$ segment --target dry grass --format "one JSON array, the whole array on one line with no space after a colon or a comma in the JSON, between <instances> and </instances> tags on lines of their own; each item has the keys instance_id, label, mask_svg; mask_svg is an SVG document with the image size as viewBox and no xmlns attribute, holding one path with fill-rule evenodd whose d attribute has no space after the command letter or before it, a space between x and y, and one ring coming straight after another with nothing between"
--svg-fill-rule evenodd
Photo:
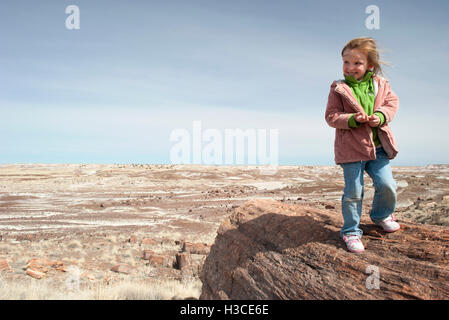
<instances>
[{"instance_id":1,"label":"dry grass","mask_svg":"<svg viewBox=\"0 0 449 320\"><path fill-rule=\"evenodd\" d=\"M164 300L194 298L198 298L201 292L201 281L197 279L189 279L181 281L172 280L144 282L133 282L128 280L124 280L109 285L103 284L95 284L82 287L78 290L71 290L60 286L56 287L40 280L30 279L19 281L7 281L0 276L0 300Z\"/></svg>"},{"instance_id":2,"label":"dry grass","mask_svg":"<svg viewBox=\"0 0 449 320\"><path fill-rule=\"evenodd\" d=\"M87 239L66 237L62 239L43 239L36 242L27 241L21 242L10 239L2 241L0 249L0 259L6 257L14 273L0 273L0 300L136 300L160 300L194 298L198 298L201 292L201 282L194 272L188 279L185 274L183 280L174 280L169 275L167 280L141 258L144 249L150 249L159 254L166 255L174 259L176 253L181 249L180 244L168 238L171 234L158 235L154 234L150 235L157 242L152 244L142 244L141 241L149 235L143 231L133 233L139 240L134 243L128 242L130 234L109 234L104 237L94 237ZM67 272L63 274L51 269L46 278L40 280L34 279L25 274L24 268L29 260L35 257L52 260L62 261L67 268ZM109 272L110 267L118 263L127 264L133 268L133 273L129 275L122 275ZM72 267L77 270L77 282L69 285L64 283L73 272L69 272ZM76 291L69 289L75 287Z\"/></svg>"}]
</instances>

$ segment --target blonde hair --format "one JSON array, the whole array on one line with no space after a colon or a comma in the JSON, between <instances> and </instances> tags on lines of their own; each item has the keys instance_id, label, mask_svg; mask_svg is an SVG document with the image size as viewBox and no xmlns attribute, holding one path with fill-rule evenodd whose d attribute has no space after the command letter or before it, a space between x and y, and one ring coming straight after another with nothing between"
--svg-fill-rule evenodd
<instances>
[{"instance_id":1,"label":"blonde hair","mask_svg":"<svg viewBox=\"0 0 449 320\"><path fill-rule=\"evenodd\" d=\"M388 65L387 63L380 60L379 55L379 50L376 42L373 38L367 37L356 38L351 40L346 44L342 50L341 55L343 56L345 49L356 49L367 55L368 65L373 65L373 72L376 74L382 74L382 69L381 65Z\"/></svg>"}]
</instances>

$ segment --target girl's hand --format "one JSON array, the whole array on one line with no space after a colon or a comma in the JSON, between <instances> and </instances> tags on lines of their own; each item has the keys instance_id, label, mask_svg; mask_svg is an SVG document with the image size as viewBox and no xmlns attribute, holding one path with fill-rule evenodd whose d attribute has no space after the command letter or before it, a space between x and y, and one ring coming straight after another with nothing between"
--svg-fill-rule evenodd
<instances>
[{"instance_id":1,"label":"girl's hand","mask_svg":"<svg viewBox=\"0 0 449 320\"><path fill-rule=\"evenodd\" d=\"M369 118L367 114L363 112L359 112L355 114L354 117L355 120L360 123L365 123L369 121ZM380 118L379 121L380 123Z\"/></svg>"},{"instance_id":2,"label":"girl's hand","mask_svg":"<svg viewBox=\"0 0 449 320\"><path fill-rule=\"evenodd\" d=\"M371 115L368 119L369 120L368 123L370 127L378 127L380 123L380 118L376 115L375 114Z\"/></svg>"}]
</instances>

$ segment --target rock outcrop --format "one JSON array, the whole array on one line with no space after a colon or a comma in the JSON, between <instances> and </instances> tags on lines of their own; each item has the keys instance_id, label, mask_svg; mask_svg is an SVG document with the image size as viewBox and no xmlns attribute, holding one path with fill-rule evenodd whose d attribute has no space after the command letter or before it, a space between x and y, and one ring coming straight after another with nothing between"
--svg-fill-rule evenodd
<instances>
[{"instance_id":1,"label":"rock outcrop","mask_svg":"<svg viewBox=\"0 0 449 320\"><path fill-rule=\"evenodd\" d=\"M201 299L449 299L449 227L443 227L422 225L400 221L401 227L399 231L390 234L383 232L381 228L371 223L365 212L360 226L364 233L362 240L366 248L365 252L359 254L349 253L339 235L339 231L343 222L339 209L329 210L301 205L287 204L272 200L252 200L237 208L220 227L216 239L204 264L201 276L203 284Z\"/></svg>"},{"instance_id":2,"label":"rock outcrop","mask_svg":"<svg viewBox=\"0 0 449 320\"><path fill-rule=\"evenodd\" d=\"M63 262L59 261L54 261L43 258L33 258L28 261L26 266L23 267L23 269L27 275L37 279L41 279L45 277L47 273L51 270L55 270L61 272L65 272L67 271L66 267Z\"/></svg>"}]
</instances>

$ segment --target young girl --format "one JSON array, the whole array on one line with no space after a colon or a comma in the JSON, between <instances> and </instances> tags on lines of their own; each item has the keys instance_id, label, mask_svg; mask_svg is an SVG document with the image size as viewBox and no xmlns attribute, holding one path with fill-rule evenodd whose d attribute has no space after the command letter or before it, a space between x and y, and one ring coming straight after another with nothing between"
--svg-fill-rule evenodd
<instances>
[{"instance_id":1,"label":"young girl","mask_svg":"<svg viewBox=\"0 0 449 320\"><path fill-rule=\"evenodd\" d=\"M395 232L401 227L394 219L393 213L396 205L396 183L393 177L389 161L395 157L398 151L393 134L389 126L399 108L399 99L390 87L388 80L380 76L382 72L375 40L371 38L357 38L348 42L342 50L344 80L334 81L331 86L325 116L327 124L336 129L334 146L335 162L343 168L345 184L342 200L342 211L344 223L340 233L349 251L354 252L361 252L365 250L361 241L362 231L359 227L362 210L362 202L364 194L364 172L366 171L373 181L375 190L370 216L371 220L382 227L386 232Z\"/></svg>"}]
</instances>

